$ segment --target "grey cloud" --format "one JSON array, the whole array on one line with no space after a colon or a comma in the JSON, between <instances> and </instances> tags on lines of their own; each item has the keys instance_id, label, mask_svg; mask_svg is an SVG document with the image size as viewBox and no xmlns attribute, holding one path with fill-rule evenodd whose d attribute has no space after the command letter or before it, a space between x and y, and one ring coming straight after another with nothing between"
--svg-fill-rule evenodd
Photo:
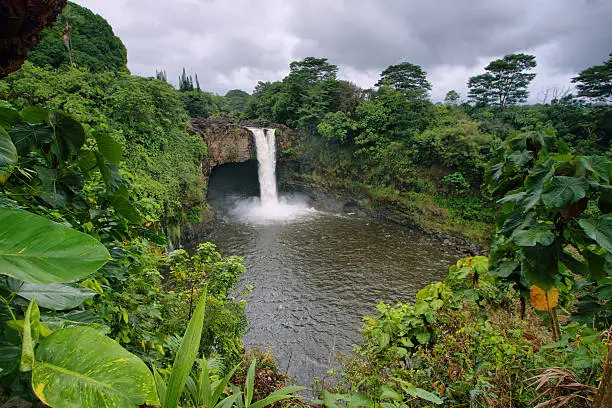
<instances>
[{"instance_id":1,"label":"grey cloud","mask_svg":"<svg viewBox=\"0 0 612 408\"><path fill-rule=\"evenodd\" d=\"M184 65L192 74L197 72L203 87L221 93L236 86L251 91L258 80L280 80L291 61L309 56L325 57L344 68L349 78L362 86L372 86L372 72L380 72L390 64L407 61L422 65L432 74L435 98L443 92L435 86L464 89L467 78L460 78L461 73L472 75L481 71L488 61L508 53L522 51L535 53L538 58L538 84L547 84L603 61L612 49L612 33L608 21L612 15L612 2L608 0L393 0L268 0L264 1L236 0L179 0L171 2L160 0L76 0L107 18L127 46L129 66L136 74L153 75L156 69L165 68L170 78L175 78Z\"/></svg>"}]
</instances>

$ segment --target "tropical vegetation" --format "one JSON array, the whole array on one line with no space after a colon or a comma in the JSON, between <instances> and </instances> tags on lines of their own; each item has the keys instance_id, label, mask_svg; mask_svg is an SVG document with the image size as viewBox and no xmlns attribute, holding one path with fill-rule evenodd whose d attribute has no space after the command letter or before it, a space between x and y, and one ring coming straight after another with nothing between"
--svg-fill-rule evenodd
<instances>
[{"instance_id":1,"label":"tropical vegetation","mask_svg":"<svg viewBox=\"0 0 612 408\"><path fill-rule=\"evenodd\" d=\"M484 66L485 73L468 79L468 100L451 89L442 103L430 101L431 84L423 67L408 61L384 68L375 87L367 90L337 78L339 68L325 58L311 57L290 63L288 76L276 82L260 82L251 94L235 89L222 96L200 90L199 79L182 70L176 90L162 70L153 79L129 75L124 46L103 18L70 3L18 71L0 81L0 400L18 398L53 406L190 406L258 408L273 404L303 404L295 396L303 387L290 386L266 353L247 354L241 341L246 329L245 302L235 291L244 267L239 256L223 257L212 242L201 243L188 250L168 248L181 237L181 227L202 221L206 184L200 166L207 153L203 140L189 129L190 118L217 116L273 122L298 130L298 144L282 153L283 186L314 188L355 198L365 210L380 209L423 230L459 236L480 243L489 255L459 259L444 280L422 288L413 303L379 304L376 315L364 318L363 343L345 358L334 383L318 383L318 403L328 406L400 407L433 405L500 407L590 406L607 407L612 399L612 266L611 59L575 75L576 95L551 89L539 104L525 104L537 64L534 55L509 54ZM257 379L260 369L279 379L266 389Z\"/></svg>"}]
</instances>

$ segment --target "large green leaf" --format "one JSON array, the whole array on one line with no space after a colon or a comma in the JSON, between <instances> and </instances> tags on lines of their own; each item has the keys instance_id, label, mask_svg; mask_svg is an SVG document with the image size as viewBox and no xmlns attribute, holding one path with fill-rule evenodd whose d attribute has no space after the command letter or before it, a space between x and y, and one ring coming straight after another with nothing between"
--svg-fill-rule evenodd
<instances>
[{"instance_id":1,"label":"large green leaf","mask_svg":"<svg viewBox=\"0 0 612 408\"><path fill-rule=\"evenodd\" d=\"M57 170L41 166L34 166L42 185L42 190L39 197L52 206L56 208L63 206L68 201L68 197L64 189L58 186L58 172Z\"/></svg>"},{"instance_id":2,"label":"large green leaf","mask_svg":"<svg viewBox=\"0 0 612 408\"><path fill-rule=\"evenodd\" d=\"M527 165L533 158L533 152L526 150L522 150L524 151L517 151L512 153L508 158L518 169L521 169Z\"/></svg>"},{"instance_id":3,"label":"large green leaf","mask_svg":"<svg viewBox=\"0 0 612 408\"><path fill-rule=\"evenodd\" d=\"M593 239L599 245L603 248L612 253L612 216L602 215L595 219L582 219L578 221L579 224L582 228L589 238Z\"/></svg>"},{"instance_id":4,"label":"large green leaf","mask_svg":"<svg viewBox=\"0 0 612 408\"><path fill-rule=\"evenodd\" d=\"M4 129L8 130L15 126L18 123L22 121L22 120L19 114L16 110L4 107L0 107L0 127L4 128Z\"/></svg>"},{"instance_id":5,"label":"large green leaf","mask_svg":"<svg viewBox=\"0 0 612 408\"><path fill-rule=\"evenodd\" d=\"M9 342L0 341L0 377L13 373L19 367L21 351L21 349L18 345L7 343Z\"/></svg>"},{"instance_id":6,"label":"large green leaf","mask_svg":"<svg viewBox=\"0 0 612 408\"><path fill-rule=\"evenodd\" d=\"M89 328L81 327L60 330L55 332L41 342L36 350L36 359L32 375L32 388L42 402L52 407L133 407L143 404L159 404L153 377L146 365L136 356L126 350L113 340Z\"/></svg>"},{"instance_id":7,"label":"large green leaf","mask_svg":"<svg viewBox=\"0 0 612 408\"><path fill-rule=\"evenodd\" d=\"M97 132L92 132L96 140L99 152L103 155L105 159L108 163L112 163L118 165L122 159L122 148L121 144L114 140L110 134L105 132L95 131Z\"/></svg>"},{"instance_id":8,"label":"large green leaf","mask_svg":"<svg viewBox=\"0 0 612 408\"><path fill-rule=\"evenodd\" d=\"M23 121L30 123L48 123L50 113L47 109L37 106L28 106L21 110L20 115Z\"/></svg>"},{"instance_id":9,"label":"large green leaf","mask_svg":"<svg viewBox=\"0 0 612 408\"><path fill-rule=\"evenodd\" d=\"M546 163L540 164L534 168L533 172L525 179L524 185L526 189L526 195L523 203L525 212L529 210L539 203L543 190L544 185L554 176L554 172L550 163Z\"/></svg>"},{"instance_id":10,"label":"large green leaf","mask_svg":"<svg viewBox=\"0 0 612 408\"><path fill-rule=\"evenodd\" d=\"M180 348L173 365L163 401L162 407L176 407L178 403L188 377L198 354L202 332L206 305L207 293L206 289L201 296L183 337Z\"/></svg>"},{"instance_id":11,"label":"large green leaf","mask_svg":"<svg viewBox=\"0 0 612 408\"><path fill-rule=\"evenodd\" d=\"M551 180L550 185L546 192L541 197L543 203L548 207L561 208L578 200L586 196L586 192L588 188L588 183L584 178L580 178L563 176L554 176Z\"/></svg>"},{"instance_id":12,"label":"large green leaf","mask_svg":"<svg viewBox=\"0 0 612 408\"><path fill-rule=\"evenodd\" d=\"M584 156L580 158L580 162L584 167L586 169L591 172L599 179L608 183L612 177L612 161L608 158L604 156Z\"/></svg>"},{"instance_id":13,"label":"large green leaf","mask_svg":"<svg viewBox=\"0 0 612 408\"><path fill-rule=\"evenodd\" d=\"M544 246L538 245L531 247L523 247L520 249L519 256L521 264L521 271L530 283L536 285L542 289L547 290L551 289L554 285L558 276L558 260L560 255L560 251L557 243L549 246Z\"/></svg>"},{"instance_id":14,"label":"large green leaf","mask_svg":"<svg viewBox=\"0 0 612 408\"><path fill-rule=\"evenodd\" d=\"M86 138L85 132L81 124L69 116L61 113L55 113L51 116L55 134L55 146L57 149L56 154L63 160L67 160L70 155L82 147L85 142Z\"/></svg>"},{"instance_id":15,"label":"large green leaf","mask_svg":"<svg viewBox=\"0 0 612 408\"><path fill-rule=\"evenodd\" d=\"M44 145L52 142L54 138L53 129L50 125L44 124L23 122L16 125L9 133L17 150L20 155L24 155L37 148L41 148Z\"/></svg>"},{"instance_id":16,"label":"large green leaf","mask_svg":"<svg viewBox=\"0 0 612 408\"><path fill-rule=\"evenodd\" d=\"M76 281L85 277L98 269L108 261L109 255L105 247L92 237L42 217L19 209L0 208L0 273L31 283L59 283Z\"/></svg>"},{"instance_id":17,"label":"large green leaf","mask_svg":"<svg viewBox=\"0 0 612 408\"><path fill-rule=\"evenodd\" d=\"M104 324L104 320L92 311L85 311L73 310L69 312L46 314L41 315L41 322L47 327L53 331L60 330L65 328L82 327L89 327L101 334L106 334L110 332L110 328Z\"/></svg>"},{"instance_id":18,"label":"large green leaf","mask_svg":"<svg viewBox=\"0 0 612 408\"><path fill-rule=\"evenodd\" d=\"M12 165L16 163L18 157L16 148L11 139L8 133L0 126L0 168L5 168Z\"/></svg>"},{"instance_id":19,"label":"large green leaf","mask_svg":"<svg viewBox=\"0 0 612 408\"><path fill-rule=\"evenodd\" d=\"M555 237L551 230L546 228L534 228L532 229L521 230L514 233L512 237L512 240L516 245L524 247L532 247L538 244L545 246L547 246L553 243Z\"/></svg>"},{"instance_id":20,"label":"large green leaf","mask_svg":"<svg viewBox=\"0 0 612 408\"><path fill-rule=\"evenodd\" d=\"M121 184L117 190L110 196L110 202L113 207L122 215L128 220L133 223L139 223L142 221L142 217L136 208L131 202L129 198L129 193L125 184Z\"/></svg>"},{"instance_id":21,"label":"large green leaf","mask_svg":"<svg viewBox=\"0 0 612 408\"><path fill-rule=\"evenodd\" d=\"M74 308L96 295L96 292L81 286L72 286L61 284L40 284L24 283L16 294L29 300L35 297L37 303L42 307L53 310L66 310Z\"/></svg>"}]
</instances>

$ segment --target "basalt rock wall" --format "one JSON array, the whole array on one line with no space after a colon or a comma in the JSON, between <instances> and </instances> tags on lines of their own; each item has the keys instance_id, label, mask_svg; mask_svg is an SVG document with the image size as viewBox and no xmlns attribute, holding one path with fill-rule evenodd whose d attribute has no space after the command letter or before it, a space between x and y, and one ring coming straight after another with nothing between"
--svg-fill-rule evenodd
<instances>
[{"instance_id":1,"label":"basalt rock wall","mask_svg":"<svg viewBox=\"0 0 612 408\"><path fill-rule=\"evenodd\" d=\"M208 175L214 166L230 163L242 163L256 158L256 150L253 135L246 127L274 128L279 130L276 137L277 157L292 147L297 143L297 132L283 125L264 123L239 121L234 119L221 117L222 118L196 118L192 120L191 127L193 131L201 135L208 148L208 153L202 168Z\"/></svg>"}]
</instances>

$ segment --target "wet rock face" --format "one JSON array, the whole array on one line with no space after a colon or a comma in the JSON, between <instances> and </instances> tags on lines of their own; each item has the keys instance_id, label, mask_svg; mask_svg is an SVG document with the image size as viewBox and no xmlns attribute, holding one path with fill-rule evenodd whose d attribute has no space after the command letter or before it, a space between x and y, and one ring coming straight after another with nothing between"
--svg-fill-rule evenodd
<instances>
[{"instance_id":1,"label":"wet rock face","mask_svg":"<svg viewBox=\"0 0 612 408\"><path fill-rule=\"evenodd\" d=\"M30 48L40 40L40 32L53 23L66 4L66 0L3 0L0 4L0 79L20 68L27 56Z\"/></svg>"},{"instance_id":2,"label":"wet rock face","mask_svg":"<svg viewBox=\"0 0 612 408\"><path fill-rule=\"evenodd\" d=\"M192 130L200 134L207 145L208 153L205 164L208 168L208 172L215 166L231 163L241 163L257 158L253 136L246 127L259 127L279 129L280 133L277 137L277 154L292 147L297 140L297 135L295 131L282 125L266 123L244 122L225 117L218 118L193 118L191 124Z\"/></svg>"}]
</instances>

